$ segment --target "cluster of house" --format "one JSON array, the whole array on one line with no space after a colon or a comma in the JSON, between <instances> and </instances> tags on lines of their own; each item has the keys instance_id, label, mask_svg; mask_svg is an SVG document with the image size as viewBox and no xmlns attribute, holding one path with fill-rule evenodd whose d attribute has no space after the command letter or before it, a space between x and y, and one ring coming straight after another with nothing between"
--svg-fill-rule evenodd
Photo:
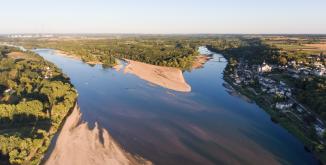
<instances>
[{"instance_id":1,"label":"cluster of house","mask_svg":"<svg viewBox=\"0 0 326 165\"><path fill-rule=\"evenodd\" d=\"M304 119L307 115L309 116L313 116L310 112L303 109L300 105L296 103L291 99L290 98L292 95L291 90L284 82L280 81L279 83L269 78L258 75L258 81L260 85L262 91L270 94L279 96L284 98L284 101L278 102L276 102L275 107L277 109L283 112L290 111L294 114L299 118L304 120ZM300 74L306 75L325 76L325 69L323 65L319 63L314 63L314 69L310 69L306 67L298 67L297 73L293 74L298 76L298 79ZM316 119L312 123L313 126L317 134L320 138L323 138L325 131L325 126L323 122L317 117L312 117ZM264 63L262 64L264 65L259 66L257 70L260 73L267 73L272 71L273 66L269 66L268 64ZM295 61L291 61L288 65L296 65ZM291 71L291 68L287 67L286 68L286 69Z\"/></svg>"},{"instance_id":2,"label":"cluster of house","mask_svg":"<svg viewBox=\"0 0 326 165\"><path fill-rule=\"evenodd\" d=\"M55 36L51 34L11 34L7 36L9 37L7 38L50 38Z\"/></svg>"},{"instance_id":3,"label":"cluster of house","mask_svg":"<svg viewBox=\"0 0 326 165\"><path fill-rule=\"evenodd\" d=\"M290 97L292 94L291 89L284 83L282 81L280 82L279 83L269 78L261 76L258 76L258 81L260 85L262 91L270 94L274 94L281 97Z\"/></svg>"},{"instance_id":4,"label":"cluster of house","mask_svg":"<svg viewBox=\"0 0 326 165\"><path fill-rule=\"evenodd\" d=\"M251 83L255 82L254 81L255 74L252 71L248 65L249 64L239 63L239 64L236 69L235 67L234 73L229 76L234 79L235 83L235 85L239 85L243 83L243 84L248 85Z\"/></svg>"},{"instance_id":5,"label":"cluster of house","mask_svg":"<svg viewBox=\"0 0 326 165\"><path fill-rule=\"evenodd\" d=\"M293 102L288 100L288 101L281 102L277 102L275 105L275 109L276 108L280 110L284 110L289 109L293 107Z\"/></svg>"},{"instance_id":6,"label":"cluster of house","mask_svg":"<svg viewBox=\"0 0 326 165\"><path fill-rule=\"evenodd\" d=\"M276 82L276 81L264 76L265 73L270 73L275 66L271 66L265 63L265 62L261 65L252 66L251 68L245 63L240 62L236 69L235 69L233 74L229 76L234 79L234 84L237 85L242 85L240 84L248 85L251 83L255 82L255 80L258 80L258 82L262 91L272 95L274 95L284 99L285 101L281 102L277 102L275 105L276 109L283 110L288 109L294 106L294 103L288 99L291 95L292 97L292 92L290 88L283 82Z\"/></svg>"},{"instance_id":7,"label":"cluster of house","mask_svg":"<svg viewBox=\"0 0 326 165\"><path fill-rule=\"evenodd\" d=\"M323 61L325 61L326 60L319 55L312 55L308 57L307 58L312 62L310 63L297 62L293 60L288 62L288 64L287 71L295 78L299 78L302 76L309 76L309 75L321 77L326 77L326 69L324 64L323 66Z\"/></svg>"},{"instance_id":8,"label":"cluster of house","mask_svg":"<svg viewBox=\"0 0 326 165\"><path fill-rule=\"evenodd\" d=\"M49 68L51 67L45 67L43 70L44 75L43 73L44 79L47 79L52 78L53 74L51 69Z\"/></svg>"},{"instance_id":9,"label":"cluster of house","mask_svg":"<svg viewBox=\"0 0 326 165\"><path fill-rule=\"evenodd\" d=\"M284 101L278 102L276 102L275 107L276 109L281 110L286 110L291 108L295 105L294 102L289 99L292 95L291 87L290 89L283 81L277 82L269 78L261 76L259 76L258 79L258 81L260 85L262 91L272 95L276 96L280 98L283 98Z\"/></svg>"},{"instance_id":10,"label":"cluster of house","mask_svg":"<svg viewBox=\"0 0 326 165\"><path fill-rule=\"evenodd\" d=\"M314 74L316 76L322 76L326 77L326 69L324 65L320 62L314 62L313 66L314 66L312 70L312 74Z\"/></svg>"},{"instance_id":11,"label":"cluster of house","mask_svg":"<svg viewBox=\"0 0 326 165\"><path fill-rule=\"evenodd\" d=\"M287 65L283 66L271 65L266 64L265 62L261 65L255 65L250 67L244 62L239 62L237 68L234 69L234 73L229 76L234 79L234 85L248 85L258 81L261 91L265 92L270 95L274 96L278 96L282 101L277 101L274 105L275 109L279 110L281 112L289 112L295 115L299 119L303 121L306 120L307 116L314 119L309 125L313 126L318 136L322 138L325 131L325 127L322 121L299 103L292 97L292 90L285 83L281 81L279 82L272 79L267 76L273 69L277 69L287 71L292 77L297 78L301 78L307 76L326 76L326 71L325 67L320 60L314 58L315 62L307 64L301 62L297 63L296 61L289 61Z\"/></svg>"}]
</instances>

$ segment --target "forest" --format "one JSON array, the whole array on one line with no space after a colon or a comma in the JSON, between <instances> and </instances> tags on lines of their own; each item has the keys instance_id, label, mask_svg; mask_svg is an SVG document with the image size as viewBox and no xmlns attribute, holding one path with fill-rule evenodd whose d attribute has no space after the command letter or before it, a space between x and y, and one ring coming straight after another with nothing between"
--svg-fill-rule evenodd
<instances>
[{"instance_id":1,"label":"forest","mask_svg":"<svg viewBox=\"0 0 326 165\"><path fill-rule=\"evenodd\" d=\"M73 55L81 57L84 62L100 62L107 66L112 66L116 64L116 58L121 59L128 59L147 63L155 65L175 67L185 70L190 70L194 60L198 53L197 49L199 45L196 45L187 40L180 40L176 38L124 38L122 39L97 39L69 40L49 41L29 40L21 42L22 45L29 48L51 48L63 51Z\"/></svg>"},{"instance_id":2,"label":"forest","mask_svg":"<svg viewBox=\"0 0 326 165\"><path fill-rule=\"evenodd\" d=\"M41 57L30 51L24 52L12 47L0 46L0 164L34 164L39 164L43 156L49 145L52 138L59 128L62 122L69 112L74 107L77 97L77 93L70 81L62 72L51 63L46 61Z\"/></svg>"}]
</instances>

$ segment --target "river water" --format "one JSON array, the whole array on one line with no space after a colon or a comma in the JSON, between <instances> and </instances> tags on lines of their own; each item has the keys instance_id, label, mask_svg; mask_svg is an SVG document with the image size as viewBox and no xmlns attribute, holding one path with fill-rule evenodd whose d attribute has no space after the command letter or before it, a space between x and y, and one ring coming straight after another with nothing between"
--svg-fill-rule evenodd
<instances>
[{"instance_id":1,"label":"river water","mask_svg":"<svg viewBox=\"0 0 326 165\"><path fill-rule=\"evenodd\" d=\"M191 92L178 92L162 87L141 79L136 75L129 73L124 73L123 68L119 71L110 68L106 69L99 65L91 66L80 61L57 55L55 51L50 49L37 49L36 52L62 69L71 79L79 94L79 104L84 120L88 122L92 128L97 121L101 127L107 129L114 139L128 152L139 155L157 164L163 165L198 164L290 164L298 165L305 164L318 164L312 154L305 151L302 143L284 129L271 121L269 115L256 105L236 96L232 96L224 86L223 71L227 62L218 62L219 54L214 53L213 58L205 64L203 68L183 73L186 81L191 87ZM198 50L204 54L213 53L202 47Z\"/></svg>"}]
</instances>

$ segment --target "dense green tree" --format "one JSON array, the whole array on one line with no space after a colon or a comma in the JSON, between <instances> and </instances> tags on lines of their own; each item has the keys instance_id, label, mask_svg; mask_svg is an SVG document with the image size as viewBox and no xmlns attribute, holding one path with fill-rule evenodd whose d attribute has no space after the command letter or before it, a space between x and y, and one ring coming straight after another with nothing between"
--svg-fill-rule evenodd
<instances>
[{"instance_id":1,"label":"dense green tree","mask_svg":"<svg viewBox=\"0 0 326 165\"><path fill-rule=\"evenodd\" d=\"M284 65L288 64L287 63L287 59L285 58L286 57L280 56L278 60L279 62L279 64Z\"/></svg>"},{"instance_id":2,"label":"dense green tree","mask_svg":"<svg viewBox=\"0 0 326 165\"><path fill-rule=\"evenodd\" d=\"M77 97L76 91L59 69L39 56L32 52L20 52L29 58L25 59L14 60L7 56L8 53L19 50L8 47L0 47L1 58L0 59L0 118L0 128L2 133L0 136L0 157L4 158L8 157L8 161L12 164L38 164L42 155L46 150L54 133L58 130L59 126L67 114L69 110L73 108ZM46 79L45 76L50 69L52 77ZM50 120L49 111L54 113L54 120ZM30 157L33 160L25 160Z\"/></svg>"}]
</instances>

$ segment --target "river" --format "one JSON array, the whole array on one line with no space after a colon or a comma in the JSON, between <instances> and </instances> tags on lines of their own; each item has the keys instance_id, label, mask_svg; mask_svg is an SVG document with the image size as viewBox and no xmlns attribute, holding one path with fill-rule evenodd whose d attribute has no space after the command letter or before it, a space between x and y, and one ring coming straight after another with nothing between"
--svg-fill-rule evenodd
<instances>
[{"instance_id":1,"label":"river","mask_svg":"<svg viewBox=\"0 0 326 165\"><path fill-rule=\"evenodd\" d=\"M192 89L187 92L179 92L149 81L139 75L124 71L128 64L124 63L124 67L119 70L108 68L104 68L100 65L92 66L67 57L56 55L56 51L49 49L37 49L36 52L62 69L64 73L68 75L78 91L79 95L78 102L82 113L82 117L92 128L97 121L101 127L107 129L112 137L126 150L133 154L139 155L159 165L202 164L293 164L317 164L316 160L311 153L306 152L302 143L284 129L271 121L269 115L255 104L246 101L239 97L230 95L228 91L223 85L223 71L227 62L218 62L219 54L214 53L213 58L205 64L203 68L183 73L185 81ZM212 53L203 46L198 50L204 54Z\"/></svg>"}]
</instances>

